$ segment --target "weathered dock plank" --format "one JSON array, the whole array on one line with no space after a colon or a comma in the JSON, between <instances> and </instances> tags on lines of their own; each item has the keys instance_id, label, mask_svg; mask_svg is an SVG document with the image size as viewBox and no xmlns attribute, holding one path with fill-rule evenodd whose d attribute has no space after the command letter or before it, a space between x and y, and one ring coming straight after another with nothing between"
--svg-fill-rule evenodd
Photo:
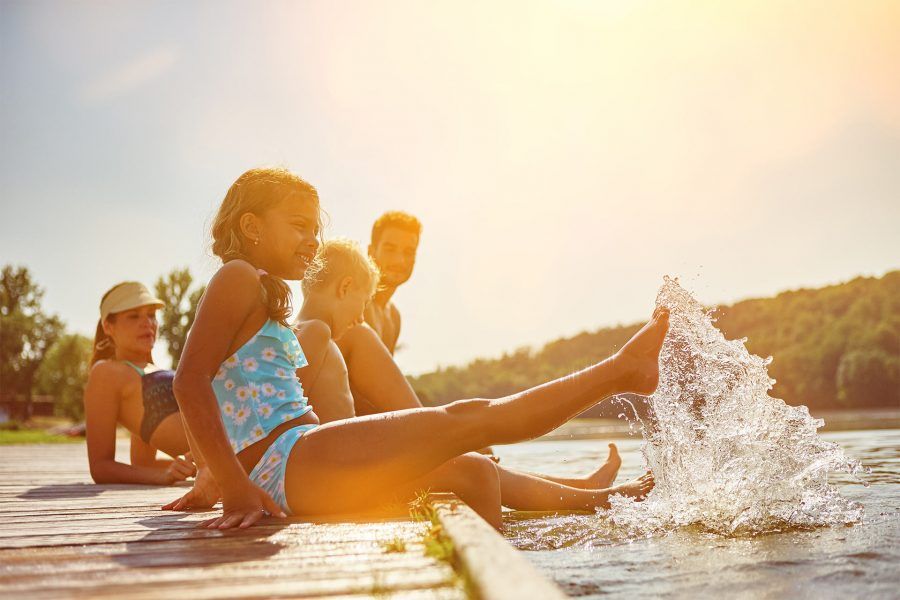
<instances>
[{"instance_id":1,"label":"weathered dock plank","mask_svg":"<svg viewBox=\"0 0 900 600\"><path fill-rule=\"evenodd\" d=\"M519 553L464 504L451 495L432 496L436 517L452 541L455 555L449 563L426 556L423 538L431 523L410 521L406 506L393 511L311 521L268 519L248 530L219 531L196 528L196 524L218 511L166 512L159 507L184 493L190 484L176 486L94 485L89 478L84 444L55 445L0 446L0 594L14 598L111 598L146 599L166 597L215 598L375 598L456 600L473 594L485 600L555 599L565 597L558 588L535 571ZM118 450L124 456L127 441Z\"/></svg>"},{"instance_id":2,"label":"weathered dock plank","mask_svg":"<svg viewBox=\"0 0 900 600\"><path fill-rule=\"evenodd\" d=\"M188 485L167 487L94 484L90 481L84 444L0 446L0 594L13 598L155 598L168 597L215 598L310 597L349 598L371 597L465 599L464 585L448 563L425 556L422 540L427 525L404 518L308 522L271 519L252 529L228 532L199 529L195 525L215 511L180 513L161 511L160 506L182 494Z\"/></svg>"}]
</instances>

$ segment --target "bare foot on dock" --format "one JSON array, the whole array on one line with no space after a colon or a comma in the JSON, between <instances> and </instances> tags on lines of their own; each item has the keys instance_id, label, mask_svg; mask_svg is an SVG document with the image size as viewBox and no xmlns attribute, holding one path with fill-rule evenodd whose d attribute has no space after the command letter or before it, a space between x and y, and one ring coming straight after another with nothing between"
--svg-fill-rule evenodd
<instances>
[{"instance_id":1,"label":"bare foot on dock","mask_svg":"<svg viewBox=\"0 0 900 600\"><path fill-rule=\"evenodd\" d=\"M631 497L637 500L643 500L646 496L655 486L652 473L648 473L640 477L619 486L614 487L610 489L610 495L619 494L627 497Z\"/></svg>"},{"instance_id":2,"label":"bare foot on dock","mask_svg":"<svg viewBox=\"0 0 900 600\"><path fill-rule=\"evenodd\" d=\"M609 443L609 454L607 460L595 472L588 476L586 488L597 489L605 489L610 487L615 480L622 461L618 453L615 443Z\"/></svg>"},{"instance_id":3,"label":"bare foot on dock","mask_svg":"<svg viewBox=\"0 0 900 600\"><path fill-rule=\"evenodd\" d=\"M658 385L659 373L659 354L669 326L669 312L667 308L659 307L654 312L652 319L625 344L614 356L615 363L621 370L622 391L645 395L652 394Z\"/></svg>"}]
</instances>

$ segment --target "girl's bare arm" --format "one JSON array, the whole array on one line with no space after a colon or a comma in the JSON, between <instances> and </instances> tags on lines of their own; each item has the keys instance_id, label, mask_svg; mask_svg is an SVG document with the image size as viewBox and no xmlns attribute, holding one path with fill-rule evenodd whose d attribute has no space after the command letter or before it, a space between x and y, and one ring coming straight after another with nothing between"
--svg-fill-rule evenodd
<instances>
[{"instance_id":1,"label":"girl's bare arm","mask_svg":"<svg viewBox=\"0 0 900 600\"><path fill-rule=\"evenodd\" d=\"M283 511L274 504L269 496L251 482L232 449L223 424L211 381L223 361L237 349L236 338L244 322L255 314L261 313L260 286L256 270L248 263L236 259L224 265L210 281L185 346L174 380L174 390L183 418L199 452L221 489L226 520L223 526L249 526L260 518L264 510L283 517Z\"/></svg>"}]
</instances>

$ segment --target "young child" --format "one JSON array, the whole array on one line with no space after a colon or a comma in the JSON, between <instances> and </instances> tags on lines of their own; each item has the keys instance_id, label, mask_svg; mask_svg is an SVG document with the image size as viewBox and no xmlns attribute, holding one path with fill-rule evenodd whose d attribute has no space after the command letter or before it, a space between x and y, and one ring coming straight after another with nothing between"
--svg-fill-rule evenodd
<instances>
[{"instance_id":1,"label":"young child","mask_svg":"<svg viewBox=\"0 0 900 600\"><path fill-rule=\"evenodd\" d=\"M302 283L304 300L299 315L295 331L309 363L307 367L296 372L309 398L322 399L311 403L321 423L354 417L354 400L350 390L347 366L336 342L346 333L362 322L365 310L374 295L379 279L379 271L373 260L361 251L356 243L343 237L327 241L320 247L316 266L308 269Z\"/></svg>"},{"instance_id":2,"label":"young child","mask_svg":"<svg viewBox=\"0 0 900 600\"><path fill-rule=\"evenodd\" d=\"M501 492L497 467L489 459L466 454L478 448L530 439L548 432L601 399L623 392L650 394L658 383L658 356L668 325L668 313L663 309L614 356L574 374L505 398L461 400L442 407L412 409L319 424L293 371L306 365L306 358L286 320L289 314L290 292L283 280L302 280L318 249L320 214L318 194L310 184L284 169L255 169L245 173L230 187L213 225L213 250L225 263L212 278L200 306L175 377L175 394L205 470L198 477L199 490L167 506L173 508L210 505L210 488L217 484L223 503L223 516L204 522L210 528L249 527L265 514L308 516L352 512L389 501L408 498L423 488L455 492L494 527L501 527ZM566 497L572 509L605 508L612 493L642 498L653 487L650 474L608 490L571 490Z\"/></svg>"}]
</instances>

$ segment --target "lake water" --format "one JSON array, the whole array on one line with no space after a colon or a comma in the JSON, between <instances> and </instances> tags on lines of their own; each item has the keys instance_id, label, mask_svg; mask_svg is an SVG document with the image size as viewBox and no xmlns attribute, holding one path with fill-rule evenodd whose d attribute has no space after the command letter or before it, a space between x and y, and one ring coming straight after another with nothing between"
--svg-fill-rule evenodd
<instances>
[{"instance_id":1,"label":"lake water","mask_svg":"<svg viewBox=\"0 0 900 600\"><path fill-rule=\"evenodd\" d=\"M872 472L862 477L868 488L846 474L834 474L831 480L845 497L862 504L866 510L860 523L807 530L796 529L750 536L723 536L689 528L638 538L629 538L600 514L553 515L529 513L507 513L506 534L510 542L525 552L525 556L571 595L588 598L712 596L742 598L899 598L900 590L900 428L822 433L823 438L841 445L847 455L863 462ZM605 440L579 440L575 441L540 441L494 448L505 466L549 474L570 475L587 473L606 457ZM640 437L615 440L623 459L619 482L641 473Z\"/></svg>"}]
</instances>

